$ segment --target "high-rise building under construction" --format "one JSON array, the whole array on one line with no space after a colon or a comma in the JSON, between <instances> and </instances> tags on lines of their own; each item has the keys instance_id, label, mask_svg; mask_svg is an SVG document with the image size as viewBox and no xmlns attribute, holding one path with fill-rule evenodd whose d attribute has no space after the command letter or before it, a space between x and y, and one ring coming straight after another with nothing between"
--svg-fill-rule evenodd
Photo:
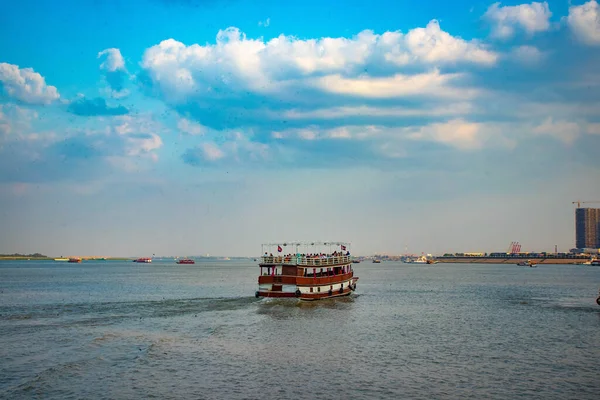
<instances>
[{"instance_id":1,"label":"high-rise building under construction","mask_svg":"<svg viewBox=\"0 0 600 400\"><path fill-rule=\"evenodd\" d=\"M600 248L600 209L596 208L577 208L575 213L576 219L576 247L580 249L587 248Z\"/></svg>"}]
</instances>

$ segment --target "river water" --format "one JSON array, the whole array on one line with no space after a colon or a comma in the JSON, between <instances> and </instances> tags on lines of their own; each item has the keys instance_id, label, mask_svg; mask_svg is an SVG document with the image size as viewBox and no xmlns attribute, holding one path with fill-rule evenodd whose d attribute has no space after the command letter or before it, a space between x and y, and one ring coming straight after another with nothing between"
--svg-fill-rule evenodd
<instances>
[{"instance_id":1,"label":"river water","mask_svg":"<svg viewBox=\"0 0 600 400\"><path fill-rule=\"evenodd\" d=\"M309 303L294 300L254 299L259 268L251 261L205 261L192 265L175 265L171 259L146 265L127 262L84 262L78 265L55 262L0 262L0 399L282 399L348 398L355 399L597 399L600 392L600 307L595 302L600 284L600 267L539 265L536 269L511 265L440 264L424 266L389 262L354 264L360 280L352 297Z\"/></svg>"}]
</instances>

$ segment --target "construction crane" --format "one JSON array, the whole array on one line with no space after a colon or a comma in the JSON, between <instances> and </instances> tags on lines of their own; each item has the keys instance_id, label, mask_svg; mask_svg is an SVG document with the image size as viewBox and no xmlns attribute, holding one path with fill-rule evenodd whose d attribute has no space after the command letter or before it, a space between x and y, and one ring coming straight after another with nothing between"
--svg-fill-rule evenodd
<instances>
[{"instance_id":1,"label":"construction crane","mask_svg":"<svg viewBox=\"0 0 600 400\"><path fill-rule=\"evenodd\" d=\"M577 204L577 208L581 208L580 206L581 204L590 203L600 203L600 201L575 201L571 203L573 204Z\"/></svg>"}]
</instances>

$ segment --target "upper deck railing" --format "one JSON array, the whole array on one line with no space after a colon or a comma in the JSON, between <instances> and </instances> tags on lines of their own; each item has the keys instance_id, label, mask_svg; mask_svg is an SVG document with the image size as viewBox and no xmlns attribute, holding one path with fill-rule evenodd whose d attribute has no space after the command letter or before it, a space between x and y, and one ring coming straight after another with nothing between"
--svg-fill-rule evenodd
<instances>
[{"instance_id":1,"label":"upper deck railing","mask_svg":"<svg viewBox=\"0 0 600 400\"><path fill-rule=\"evenodd\" d=\"M347 255L339 256L314 257L300 256L265 256L261 257L261 264L278 265L318 266L319 267L337 265L349 263L352 261L352 257Z\"/></svg>"}]
</instances>

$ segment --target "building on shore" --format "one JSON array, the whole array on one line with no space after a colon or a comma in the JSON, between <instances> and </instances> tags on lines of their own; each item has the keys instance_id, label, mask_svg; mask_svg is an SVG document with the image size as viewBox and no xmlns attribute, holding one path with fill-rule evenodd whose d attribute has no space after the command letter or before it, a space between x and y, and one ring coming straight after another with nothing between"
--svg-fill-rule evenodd
<instances>
[{"instance_id":1,"label":"building on shore","mask_svg":"<svg viewBox=\"0 0 600 400\"><path fill-rule=\"evenodd\" d=\"M575 212L576 238L576 248L580 249L587 248L600 248L600 209L596 208L577 208Z\"/></svg>"}]
</instances>

